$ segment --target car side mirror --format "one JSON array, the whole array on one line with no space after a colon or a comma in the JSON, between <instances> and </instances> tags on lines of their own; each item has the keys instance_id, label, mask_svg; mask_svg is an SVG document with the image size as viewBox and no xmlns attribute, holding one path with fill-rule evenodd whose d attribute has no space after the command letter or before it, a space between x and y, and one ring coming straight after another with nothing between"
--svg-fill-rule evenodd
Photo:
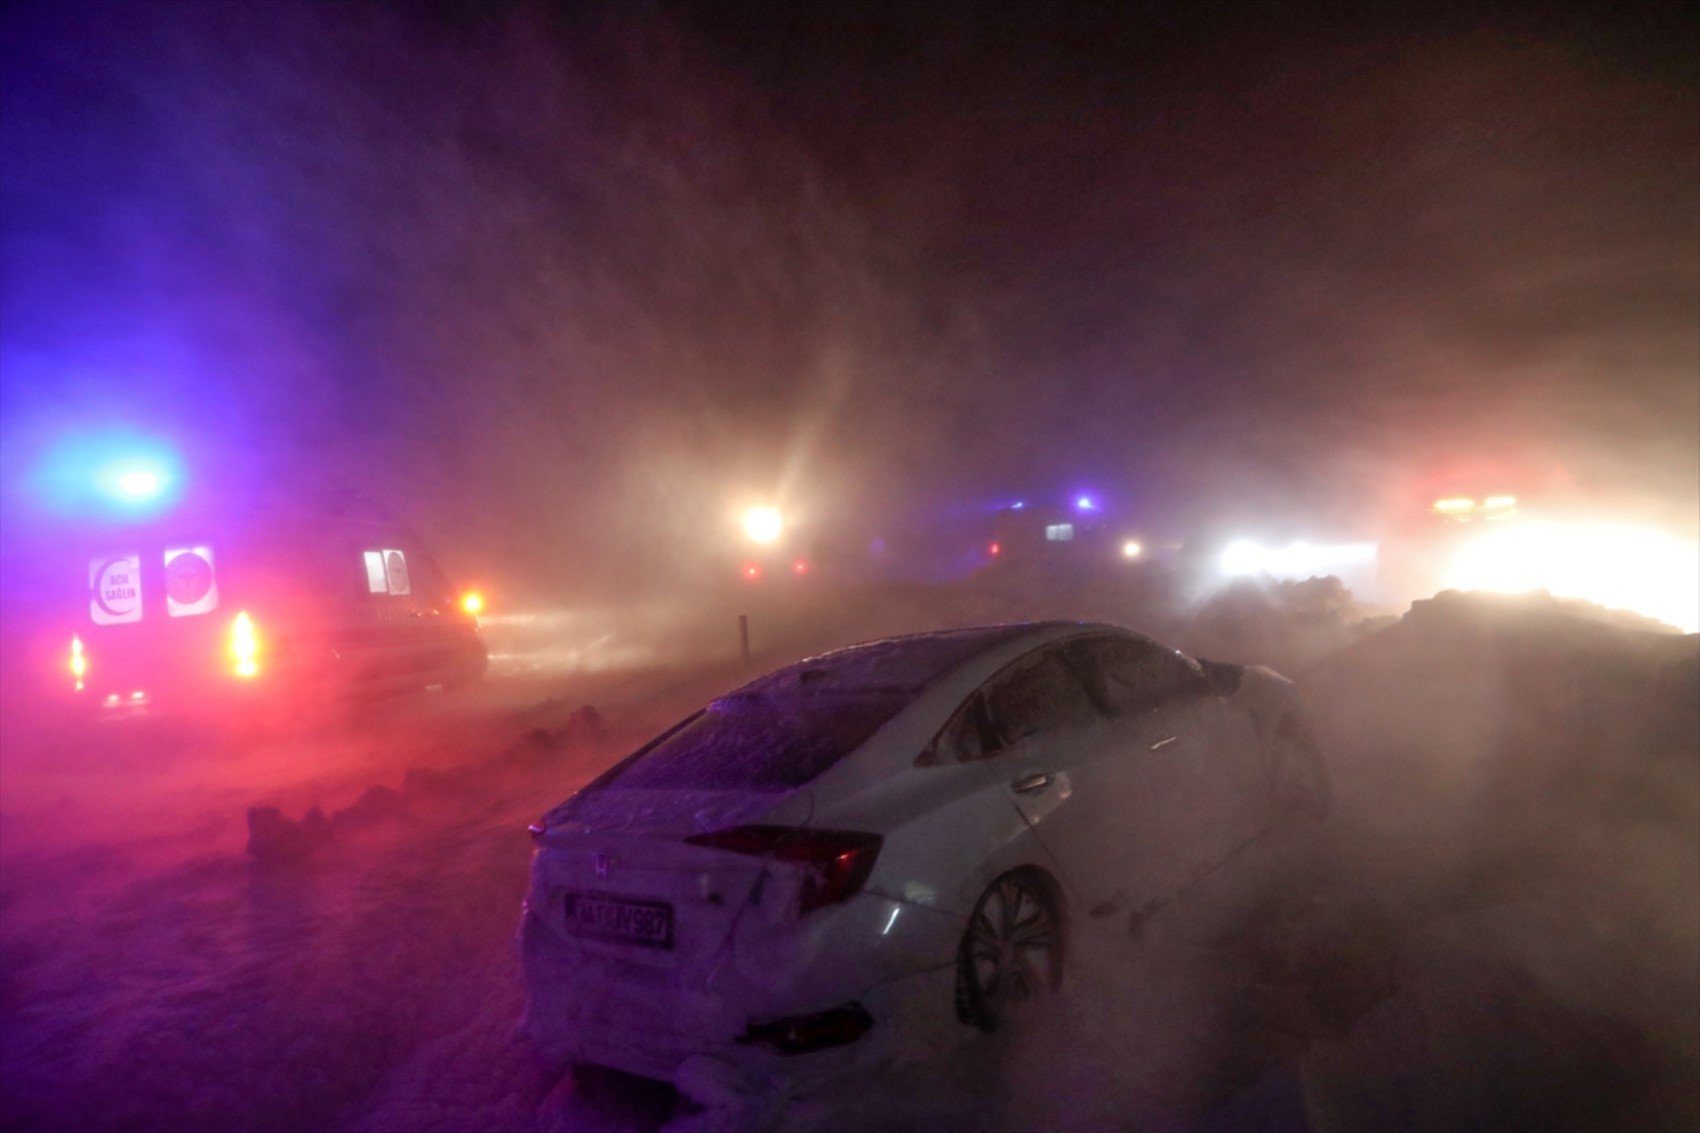
<instances>
[{"instance_id":1,"label":"car side mirror","mask_svg":"<svg viewBox=\"0 0 1700 1133\"><path fill-rule=\"evenodd\" d=\"M1206 691L1211 695L1222 697L1230 697L1239 691L1245 670L1244 666L1229 663L1217 662L1200 659L1199 663L1203 672Z\"/></svg>"}]
</instances>

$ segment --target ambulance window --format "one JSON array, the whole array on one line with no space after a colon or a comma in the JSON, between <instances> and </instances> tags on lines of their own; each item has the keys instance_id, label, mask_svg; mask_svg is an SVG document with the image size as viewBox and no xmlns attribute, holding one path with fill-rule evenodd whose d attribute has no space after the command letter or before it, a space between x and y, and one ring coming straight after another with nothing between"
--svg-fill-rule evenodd
<instances>
[{"instance_id":1,"label":"ambulance window","mask_svg":"<svg viewBox=\"0 0 1700 1133\"><path fill-rule=\"evenodd\" d=\"M138 622L143 616L141 565L140 553L99 556L90 560L89 577L90 617L97 626Z\"/></svg>"},{"instance_id":2,"label":"ambulance window","mask_svg":"<svg viewBox=\"0 0 1700 1133\"><path fill-rule=\"evenodd\" d=\"M369 593L387 593L388 591L384 561L382 552L375 550L366 550L363 555Z\"/></svg>"},{"instance_id":3,"label":"ambulance window","mask_svg":"<svg viewBox=\"0 0 1700 1133\"><path fill-rule=\"evenodd\" d=\"M213 551L208 545L165 549L163 560L168 613L171 617L190 616L207 613L217 608L219 599L214 568Z\"/></svg>"},{"instance_id":4,"label":"ambulance window","mask_svg":"<svg viewBox=\"0 0 1700 1133\"><path fill-rule=\"evenodd\" d=\"M401 550L388 548L379 550L368 550L363 553L369 592L401 596L409 595L412 591L408 566L405 554Z\"/></svg>"},{"instance_id":5,"label":"ambulance window","mask_svg":"<svg viewBox=\"0 0 1700 1133\"><path fill-rule=\"evenodd\" d=\"M410 578L406 558L402 551L395 549L385 549L383 553L388 590L391 595L407 595L411 593Z\"/></svg>"}]
</instances>

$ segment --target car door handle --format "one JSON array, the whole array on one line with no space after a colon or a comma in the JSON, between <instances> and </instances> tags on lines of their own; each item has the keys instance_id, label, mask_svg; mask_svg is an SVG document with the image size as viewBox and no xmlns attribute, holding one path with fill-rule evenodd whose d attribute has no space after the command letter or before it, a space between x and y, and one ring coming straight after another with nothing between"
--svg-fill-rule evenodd
<instances>
[{"instance_id":1,"label":"car door handle","mask_svg":"<svg viewBox=\"0 0 1700 1133\"><path fill-rule=\"evenodd\" d=\"M1017 780L1011 783L1011 790L1020 794L1036 794L1044 791L1052 784L1054 777L1049 773L1036 773Z\"/></svg>"},{"instance_id":2,"label":"car door handle","mask_svg":"<svg viewBox=\"0 0 1700 1133\"><path fill-rule=\"evenodd\" d=\"M1149 750L1154 751L1160 749L1176 742L1179 737L1172 735L1160 739L1150 744Z\"/></svg>"}]
</instances>

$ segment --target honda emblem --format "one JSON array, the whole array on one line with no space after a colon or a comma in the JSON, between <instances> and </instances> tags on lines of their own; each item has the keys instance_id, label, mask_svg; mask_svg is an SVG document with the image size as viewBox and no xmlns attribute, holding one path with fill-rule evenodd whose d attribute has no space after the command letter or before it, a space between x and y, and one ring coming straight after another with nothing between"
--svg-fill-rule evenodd
<instances>
[{"instance_id":1,"label":"honda emblem","mask_svg":"<svg viewBox=\"0 0 1700 1133\"><path fill-rule=\"evenodd\" d=\"M608 877L614 863L614 856L610 853L600 851L593 853L593 867L595 875L600 878Z\"/></svg>"}]
</instances>

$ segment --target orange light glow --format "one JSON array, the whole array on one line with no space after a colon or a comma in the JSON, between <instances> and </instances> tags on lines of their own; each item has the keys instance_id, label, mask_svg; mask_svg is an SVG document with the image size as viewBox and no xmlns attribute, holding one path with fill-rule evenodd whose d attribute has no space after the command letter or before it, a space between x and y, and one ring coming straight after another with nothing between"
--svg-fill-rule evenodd
<instances>
[{"instance_id":1,"label":"orange light glow","mask_svg":"<svg viewBox=\"0 0 1700 1133\"><path fill-rule=\"evenodd\" d=\"M1488 496L1483 502L1484 509L1493 510L1501 510L1516 507L1518 498L1510 495Z\"/></svg>"},{"instance_id":2,"label":"orange light glow","mask_svg":"<svg viewBox=\"0 0 1700 1133\"><path fill-rule=\"evenodd\" d=\"M742 572L747 579L752 580L759 579L761 572L760 567L755 564L749 564L744 567Z\"/></svg>"},{"instance_id":3,"label":"orange light glow","mask_svg":"<svg viewBox=\"0 0 1700 1133\"><path fill-rule=\"evenodd\" d=\"M1141 556L1143 552L1143 547L1138 541L1132 540L1128 540L1123 543L1121 551L1124 558L1129 559L1135 559Z\"/></svg>"},{"instance_id":4,"label":"orange light glow","mask_svg":"<svg viewBox=\"0 0 1700 1133\"><path fill-rule=\"evenodd\" d=\"M461 607L466 614L475 617L482 613L485 607L485 601L481 593L474 591L467 591L461 598Z\"/></svg>"},{"instance_id":5,"label":"orange light glow","mask_svg":"<svg viewBox=\"0 0 1700 1133\"><path fill-rule=\"evenodd\" d=\"M809 565L806 560L797 560L792 567L794 573L800 575L807 573L809 569Z\"/></svg>"},{"instance_id":6,"label":"orange light glow","mask_svg":"<svg viewBox=\"0 0 1700 1133\"><path fill-rule=\"evenodd\" d=\"M232 620L228 646L228 652L233 665L234 674L239 678L250 679L258 675L259 670L260 640L252 620L246 611L242 611Z\"/></svg>"},{"instance_id":7,"label":"orange light glow","mask_svg":"<svg viewBox=\"0 0 1700 1133\"><path fill-rule=\"evenodd\" d=\"M84 687L84 677L86 676L88 664L83 644L78 636L74 635L71 644L69 666L70 671L75 679L75 687L77 691L82 691Z\"/></svg>"},{"instance_id":8,"label":"orange light glow","mask_svg":"<svg viewBox=\"0 0 1700 1133\"><path fill-rule=\"evenodd\" d=\"M1473 498L1455 497L1453 498L1444 498L1436 500L1433 506L1434 511L1449 514L1454 514L1471 511L1476 507L1475 502Z\"/></svg>"}]
</instances>

